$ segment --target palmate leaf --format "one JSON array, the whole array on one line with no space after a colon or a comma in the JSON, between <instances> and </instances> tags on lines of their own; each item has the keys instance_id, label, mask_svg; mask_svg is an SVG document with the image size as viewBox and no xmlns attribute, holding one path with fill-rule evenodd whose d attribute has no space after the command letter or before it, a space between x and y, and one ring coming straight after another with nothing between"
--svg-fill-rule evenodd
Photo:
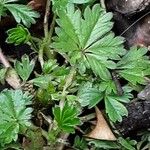
<instances>
[{"instance_id":1,"label":"palmate leaf","mask_svg":"<svg viewBox=\"0 0 150 150\"><path fill-rule=\"evenodd\" d=\"M145 82L144 78L146 75L150 75L150 71L149 68L150 62L148 58L145 54L146 54L148 50L145 48L140 48L132 47L122 59L117 63L117 67L119 75L121 76L130 82L135 85L138 83L143 84Z\"/></svg>"},{"instance_id":2,"label":"palmate leaf","mask_svg":"<svg viewBox=\"0 0 150 150\"><path fill-rule=\"evenodd\" d=\"M54 118L56 121L59 129L64 131L65 132L72 133L74 132L74 128L75 126L80 124L80 121L78 117L78 112L77 108L73 107L75 106L69 106L66 102L64 106L61 110L61 108L57 106L53 109Z\"/></svg>"},{"instance_id":3,"label":"palmate leaf","mask_svg":"<svg viewBox=\"0 0 150 150\"><path fill-rule=\"evenodd\" d=\"M23 55L21 59L23 61L21 62L17 60L16 60L14 65L15 67L15 69L18 74L22 79L23 81L27 81L30 76L30 75L32 72L34 68L35 62L36 61L32 60L30 61L28 56L27 55Z\"/></svg>"},{"instance_id":4,"label":"palmate leaf","mask_svg":"<svg viewBox=\"0 0 150 150\"><path fill-rule=\"evenodd\" d=\"M3 145L7 144L13 141L16 141L18 137L18 133L21 132L26 129L26 127L30 126L31 124L29 120L31 119L31 116L32 108L26 108L26 106L31 104L31 97L26 94L23 94L21 90L5 90L0 93L0 144Z\"/></svg>"},{"instance_id":5,"label":"palmate leaf","mask_svg":"<svg viewBox=\"0 0 150 150\"><path fill-rule=\"evenodd\" d=\"M131 93L132 89L133 90L132 88L128 86L126 86L122 87L122 88L124 92L125 93L121 96L119 96L113 92L109 94L107 92L104 98L105 105L106 111L106 112L108 115L111 121L115 122L117 121L121 122L122 121L122 117L125 116L129 115L128 114L128 112L126 108L123 103L129 103L131 98L132 99L133 99L133 95Z\"/></svg>"},{"instance_id":6,"label":"palmate leaf","mask_svg":"<svg viewBox=\"0 0 150 150\"><path fill-rule=\"evenodd\" d=\"M78 64L82 63L87 68L92 69L94 73L104 80L107 80L111 78L110 74L109 69L116 69L116 64L112 61L115 60L120 60L120 56L125 54L126 51L124 49L122 45L123 41L123 38L119 37L115 37L113 33L109 31L112 29L113 23L110 21L112 17L112 13L105 13L105 12L98 4L94 5L92 9L88 8L87 6L82 16L80 9L75 10L74 6L70 4L65 11L60 11L58 12L59 18L57 22L60 27L57 27L56 30L57 37L54 38L54 42L51 46L56 49L61 53L65 53L69 56L71 64L79 66ZM71 62L72 58L75 60Z\"/></svg>"}]
</instances>

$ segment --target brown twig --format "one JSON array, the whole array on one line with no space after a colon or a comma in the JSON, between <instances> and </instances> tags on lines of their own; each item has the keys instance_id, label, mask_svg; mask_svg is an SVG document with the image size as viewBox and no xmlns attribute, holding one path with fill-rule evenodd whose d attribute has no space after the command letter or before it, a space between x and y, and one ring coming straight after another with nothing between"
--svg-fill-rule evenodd
<instances>
[{"instance_id":1,"label":"brown twig","mask_svg":"<svg viewBox=\"0 0 150 150\"><path fill-rule=\"evenodd\" d=\"M65 141L68 137L70 135L67 133L62 133L60 137L62 139ZM56 148L58 150L63 150L65 145L64 143L59 143Z\"/></svg>"},{"instance_id":2,"label":"brown twig","mask_svg":"<svg viewBox=\"0 0 150 150\"><path fill-rule=\"evenodd\" d=\"M12 66L10 64L2 52L2 49L0 47L0 62L5 66L3 67L8 68Z\"/></svg>"},{"instance_id":3,"label":"brown twig","mask_svg":"<svg viewBox=\"0 0 150 150\"><path fill-rule=\"evenodd\" d=\"M3 67L8 68L5 79L6 79L7 83L12 87L15 89L17 89L21 87L20 80L15 70L13 68L12 69L10 64L2 52L2 50L0 47L0 62L5 66Z\"/></svg>"}]
</instances>

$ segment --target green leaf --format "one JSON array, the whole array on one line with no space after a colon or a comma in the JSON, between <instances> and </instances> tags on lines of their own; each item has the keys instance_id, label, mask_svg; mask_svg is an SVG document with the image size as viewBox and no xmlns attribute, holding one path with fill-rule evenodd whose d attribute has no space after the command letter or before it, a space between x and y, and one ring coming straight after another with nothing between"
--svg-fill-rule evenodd
<instances>
[{"instance_id":1,"label":"green leaf","mask_svg":"<svg viewBox=\"0 0 150 150\"><path fill-rule=\"evenodd\" d=\"M121 146L127 150L136 150L133 146L133 145L132 141L131 141L127 139L123 139L122 137L118 137L120 138L118 139L120 144L123 145ZM135 141L134 144L135 146Z\"/></svg>"},{"instance_id":2,"label":"green leaf","mask_svg":"<svg viewBox=\"0 0 150 150\"><path fill-rule=\"evenodd\" d=\"M108 69L108 67L111 68L111 67L110 67L111 65L112 67L112 69L115 69L115 65L116 66L114 62L110 61L108 63L107 59L101 59L97 58L94 56L90 54L87 54L87 60L89 63L90 67L93 71L95 74L96 75L97 75L102 79L106 81L111 79L111 75ZM109 65L110 63L110 65L109 67Z\"/></svg>"},{"instance_id":3,"label":"green leaf","mask_svg":"<svg viewBox=\"0 0 150 150\"><path fill-rule=\"evenodd\" d=\"M82 85L79 90L78 93L78 99L82 107L88 106L90 108L94 107L98 103L103 99L104 95L104 94L100 92L97 88L93 88L90 83L85 83L87 84Z\"/></svg>"},{"instance_id":4,"label":"green leaf","mask_svg":"<svg viewBox=\"0 0 150 150\"><path fill-rule=\"evenodd\" d=\"M24 141L31 141L29 143L24 145L24 149L26 150L30 150L33 149L31 150L43 149L44 145L45 145L45 141L42 135L40 127L39 129L31 130L27 130L26 135L26 140Z\"/></svg>"},{"instance_id":5,"label":"green leaf","mask_svg":"<svg viewBox=\"0 0 150 150\"><path fill-rule=\"evenodd\" d=\"M120 56L124 55L126 51L124 49L122 44L124 40L120 37L115 37L111 31L113 24L110 20L112 19L112 13L107 13L97 4L92 7L86 7L82 15L81 11L78 8L76 11L74 5L68 5L65 10L58 11L59 20L57 18L57 22L59 26L55 29L57 35L54 39L54 41L51 46L55 49L57 49L60 54L64 55L65 52L68 55L69 61L72 65L77 65L81 73L85 72L85 68L92 70L94 74L99 76L102 80L110 80L111 76L109 70L110 69L115 69L117 64L112 60L121 60ZM81 68L78 64L83 64L84 67Z\"/></svg>"},{"instance_id":6,"label":"green leaf","mask_svg":"<svg viewBox=\"0 0 150 150\"><path fill-rule=\"evenodd\" d=\"M35 62L36 61L32 60L30 61L28 56L27 55L23 55L21 59L22 62L21 62L17 60L16 61L14 65L15 67L15 69L18 74L22 79L23 81L27 81L30 76L30 75L32 72L34 68Z\"/></svg>"},{"instance_id":7,"label":"green leaf","mask_svg":"<svg viewBox=\"0 0 150 150\"><path fill-rule=\"evenodd\" d=\"M147 56L144 55L149 51L145 48L141 48L137 49L136 47L132 47L121 60L117 63L117 67L119 75L124 78L130 82L134 85L138 84L136 83L144 84L145 82L144 77L148 75L150 75L150 70L148 69L150 64L150 62Z\"/></svg>"},{"instance_id":8,"label":"green leaf","mask_svg":"<svg viewBox=\"0 0 150 150\"><path fill-rule=\"evenodd\" d=\"M5 4L9 4L8 3L19 1L17 0L0 0L0 19L1 21L1 17L6 15L6 10L7 10L5 6Z\"/></svg>"},{"instance_id":9,"label":"green leaf","mask_svg":"<svg viewBox=\"0 0 150 150\"><path fill-rule=\"evenodd\" d=\"M106 81L102 81L99 86L99 90L102 92L106 91L104 92L107 94L111 94L113 92L115 94L117 94L117 92L115 84L113 80L108 80Z\"/></svg>"},{"instance_id":10,"label":"green leaf","mask_svg":"<svg viewBox=\"0 0 150 150\"><path fill-rule=\"evenodd\" d=\"M26 5L16 4L5 4L4 6L11 12L14 17L16 21L16 22L20 24L22 22L25 26L29 27L32 25L30 24L34 24L36 23L35 18L38 18L39 16L40 15L36 12L31 9L33 8L30 8L30 7Z\"/></svg>"},{"instance_id":11,"label":"green leaf","mask_svg":"<svg viewBox=\"0 0 150 150\"><path fill-rule=\"evenodd\" d=\"M57 106L54 108L53 109L54 118L56 121L59 129L64 131L65 132L70 133L74 133L74 128L75 126L80 124L80 121L78 117L78 112L76 108L72 106L69 106L66 102L64 106L62 109L58 106Z\"/></svg>"},{"instance_id":12,"label":"green leaf","mask_svg":"<svg viewBox=\"0 0 150 150\"><path fill-rule=\"evenodd\" d=\"M73 147L78 150L86 150L88 148L87 143L84 138L80 138L79 136L76 136L74 140L74 144Z\"/></svg>"},{"instance_id":13,"label":"green leaf","mask_svg":"<svg viewBox=\"0 0 150 150\"><path fill-rule=\"evenodd\" d=\"M53 8L54 11L60 10L63 9L61 10L65 9L68 3L68 0L52 0Z\"/></svg>"},{"instance_id":14,"label":"green leaf","mask_svg":"<svg viewBox=\"0 0 150 150\"><path fill-rule=\"evenodd\" d=\"M44 63L43 68L43 73L48 74L52 72L52 71L58 67L58 64L55 62L58 60L48 60L48 61Z\"/></svg>"},{"instance_id":15,"label":"green leaf","mask_svg":"<svg viewBox=\"0 0 150 150\"><path fill-rule=\"evenodd\" d=\"M47 89L48 87L48 86L53 78L49 75L42 75L44 76L40 76L31 80L32 83L37 86L43 89Z\"/></svg>"},{"instance_id":16,"label":"green leaf","mask_svg":"<svg viewBox=\"0 0 150 150\"><path fill-rule=\"evenodd\" d=\"M130 82L134 85L136 85L138 83L142 84L146 82L145 81L144 77L145 77L144 73L140 68L138 71L138 68L133 68L135 69L127 69L121 70L119 71L119 75L126 79L126 80Z\"/></svg>"},{"instance_id":17,"label":"green leaf","mask_svg":"<svg viewBox=\"0 0 150 150\"><path fill-rule=\"evenodd\" d=\"M8 36L6 40L7 43L14 43L16 45L24 44L28 42L30 40L31 36L27 28L25 28L21 25L17 25L17 27L15 28L9 29L7 32Z\"/></svg>"},{"instance_id":18,"label":"green leaf","mask_svg":"<svg viewBox=\"0 0 150 150\"><path fill-rule=\"evenodd\" d=\"M132 47L126 54L117 64L117 68L120 69L126 68L127 69L131 69L136 66L139 66L142 60L143 61L144 59L147 60L149 59L143 56L148 52L148 49L144 48L142 48Z\"/></svg>"},{"instance_id":19,"label":"green leaf","mask_svg":"<svg viewBox=\"0 0 150 150\"><path fill-rule=\"evenodd\" d=\"M18 133L21 133L23 129L24 130L29 126L31 125L30 121L31 117L32 108L26 108L26 106L31 104L31 96L30 98L27 94L23 94L21 90L5 90L0 93L0 144L3 145L7 144L13 141L16 141L18 137Z\"/></svg>"},{"instance_id":20,"label":"green leaf","mask_svg":"<svg viewBox=\"0 0 150 150\"><path fill-rule=\"evenodd\" d=\"M122 120L122 116L127 116L128 114L128 112L126 108L123 104L119 102L118 97L112 96L114 97L110 96L106 96L105 98L105 102L106 112L111 120L114 122L118 121L121 122Z\"/></svg>"},{"instance_id":21,"label":"green leaf","mask_svg":"<svg viewBox=\"0 0 150 150\"><path fill-rule=\"evenodd\" d=\"M118 143L113 141L105 141L97 140L93 140L89 142L90 145L94 145L96 148L100 148L108 150L109 149L120 149L120 147Z\"/></svg>"},{"instance_id":22,"label":"green leaf","mask_svg":"<svg viewBox=\"0 0 150 150\"><path fill-rule=\"evenodd\" d=\"M6 13L6 8L3 6L5 5L0 2L0 20L1 22L1 17L5 15Z\"/></svg>"}]
</instances>

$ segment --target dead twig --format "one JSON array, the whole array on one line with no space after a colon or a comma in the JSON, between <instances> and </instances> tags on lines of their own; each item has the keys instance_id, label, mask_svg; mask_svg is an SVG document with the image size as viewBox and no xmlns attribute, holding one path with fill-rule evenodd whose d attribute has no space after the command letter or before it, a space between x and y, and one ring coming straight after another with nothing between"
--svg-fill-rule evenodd
<instances>
[{"instance_id":1,"label":"dead twig","mask_svg":"<svg viewBox=\"0 0 150 150\"><path fill-rule=\"evenodd\" d=\"M0 47L0 62L5 66L3 67L8 68L12 66L10 64L2 52L2 49Z\"/></svg>"},{"instance_id":2,"label":"dead twig","mask_svg":"<svg viewBox=\"0 0 150 150\"><path fill-rule=\"evenodd\" d=\"M8 61L2 52L2 50L0 47L0 62L5 66L3 67L7 68L6 78L5 76L5 78L8 84L15 89L17 89L21 87L20 80L15 70L13 69Z\"/></svg>"}]
</instances>

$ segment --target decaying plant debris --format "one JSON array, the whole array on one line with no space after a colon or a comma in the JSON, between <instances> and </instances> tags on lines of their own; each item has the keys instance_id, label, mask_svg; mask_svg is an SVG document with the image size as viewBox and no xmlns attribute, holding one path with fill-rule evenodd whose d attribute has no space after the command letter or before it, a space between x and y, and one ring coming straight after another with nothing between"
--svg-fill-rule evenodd
<instances>
[{"instance_id":1,"label":"decaying plant debris","mask_svg":"<svg viewBox=\"0 0 150 150\"><path fill-rule=\"evenodd\" d=\"M28 150L32 149L41 150L68 150L72 149L83 150L109 149L128 150L145 150L150 148L150 66L149 48L150 44L150 0L56 0L0 0L0 83L0 143L0 149L21 149Z\"/></svg>"}]
</instances>

